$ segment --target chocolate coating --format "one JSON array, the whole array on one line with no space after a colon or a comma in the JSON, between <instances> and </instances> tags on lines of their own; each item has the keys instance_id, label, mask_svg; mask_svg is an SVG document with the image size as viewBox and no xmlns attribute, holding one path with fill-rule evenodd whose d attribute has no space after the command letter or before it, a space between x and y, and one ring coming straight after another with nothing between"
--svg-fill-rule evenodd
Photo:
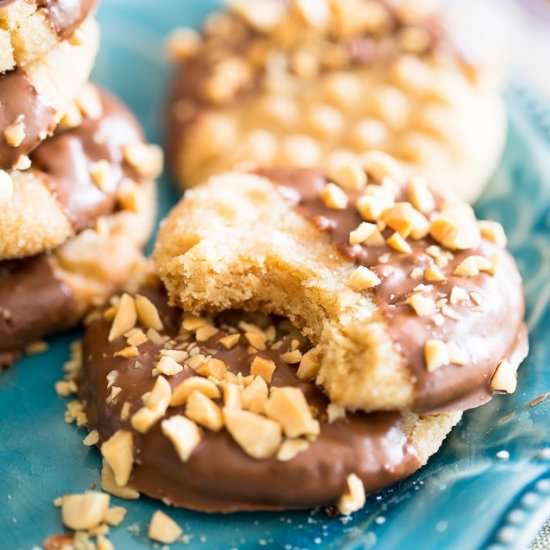
<instances>
[{"instance_id":1,"label":"chocolate coating","mask_svg":"<svg viewBox=\"0 0 550 550\"><path fill-rule=\"evenodd\" d=\"M143 141L143 134L136 120L129 110L116 99L105 91L100 91L102 111L101 116L96 119L85 117L81 125L73 129L58 132L33 152L31 156L33 169L40 170L44 177L44 183L57 198L63 207L76 232L92 226L99 217L114 211L117 191L125 176L136 180L136 173L124 162L123 149L125 145ZM109 176L101 189L95 184L90 174L90 168L96 161L107 161L110 167Z\"/></svg>"},{"instance_id":2,"label":"chocolate coating","mask_svg":"<svg viewBox=\"0 0 550 550\"><path fill-rule=\"evenodd\" d=\"M32 258L1 262L0 267L0 367L9 365L16 360L26 346L48 334L65 329L74 319L74 303L71 289L56 274L50 258L45 254Z\"/></svg>"},{"instance_id":3,"label":"chocolate coating","mask_svg":"<svg viewBox=\"0 0 550 550\"><path fill-rule=\"evenodd\" d=\"M0 169L9 169L16 163L20 156L27 154L39 145L46 135L54 131L56 123L54 109L46 103L38 93L31 80L23 70L16 69L0 76ZM4 135L5 130L17 122L23 122L24 126L25 136L21 144L16 147L10 146L6 141Z\"/></svg>"},{"instance_id":4,"label":"chocolate coating","mask_svg":"<svg viewBox=\"0 0 550 550\"><path fill-rule=\"evenodd\" d=\"M372 492L412 473L420 466L415 449L404 430L399 413L351 414L330 424L321 418L320 436L306 450L287 463L273 458L257 460L248 456L224 429L217 433L204 430L202 440L187 462L181 463L170 441L162 434L159 422L144 435L134 431L129 422L120 420L120 412L124 402L130 402L132 414L142 406L141 396L152 388L154 381L151 372L161 348L150 341L139 347L139 356L133 359L112 356L124 345L124 338L108 343L110 323L101 317L87 327L83 343L83 369L79 386L90 429L97 429L103 442L120 428L133 431L135 460L130 484L145 494L175 505L210 512L228 512L250 510L300 508L335 504L344 491L347 476L353 472L362 479L368 492ZM283 362L280 355L289 349L289 337L283 337L283 345L277 350L270 348L258 354L274 361L277 365L272 382L273 386L297 386L303 391L309 403L322 414L329 402L314 384L298 381L294 368ZM202 351L224 361L229 371L247 375L254 355L250 355L244 337L232 350L226 350L218 341L226 332L221 331L199 346ZM156 304L165 325L164 334L176 338L180 323L181 311L168 307L163 291L142 291ZM118 373L114 384L122 389L115 404L108 404L107 374L114 370ZM172 387L194 373L188 366L182 372L169 378ZM228 323L234 326L234 320L227 316L217 321L222 328ZM184 412L183 406L169 409L167 416Z\"/></svg>"},{"instance_id":5,"label":"chocolate coating","mask_svg":"<svg viewBox=\"0 0 550 550\"><path fill-rule=\"evenodd\" d=\"M426 250L429 246L438 244L429 236L420 240L409 240L413 254L401 254L386 246L349 245L349 234L363 221L352 198L348 207L342 210L328 209L318 194L328 181L318 173L308 170L267 169L259 173L285 189L284 195L294 202L297 211L313 223L323 232L346 259L372 269L384 282L373 289L374 297L386 320L388 330L403 356L415 380L415 393L413 409L418 412L461 410L481 405L491 398L489 384L495 369L502 360L507 359L516 365L525 358L527 351L527 334L523 324L524 302L520 276L510 255L504 251L502 263L494 276L483 273L475 277L453 277L454 270L466 257L477 254L489 257L497 248L484 239L478 249L454 252L454 257L443 270L447 281L431 284L425 294L435 300L447 297L454 286L477 292L484 298L481 306L470 303L453 306L457 319L442 315L440 324L435 324L433 316L419 317L405 301L415 287L423 281L411 276L412 270L417 267L424 269L432 262ZM446 365L431 373L425 368L424 347L428 338L457 343L469 358L465 366ZM388 237L393 231L386 229L383 236ZM381 255L387 255L387 261L381 262Z\"/></svg>"},{"instance_id":6,"label":"chocolate coating","mask_svg":"<svg viewBox=\"0 0 550 550\"><path fill-rule=\"evenodd\" d=\"M53 29L62 40L71 37L76 29L91 12L94 8L96 4L96 0L39 0L38 5L46 11L49 23Z\"/></svg>"}]
</instances>

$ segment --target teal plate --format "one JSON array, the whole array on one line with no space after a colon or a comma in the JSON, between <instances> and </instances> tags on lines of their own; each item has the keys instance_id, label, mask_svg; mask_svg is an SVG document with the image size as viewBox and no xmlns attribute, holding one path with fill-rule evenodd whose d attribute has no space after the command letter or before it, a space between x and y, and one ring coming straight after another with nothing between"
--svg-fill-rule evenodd
<instances>
[{"instance_id":1,"label":"teal plate","mask_svg":"<svg viewBox=\"0 0 550 550\"><path fill-rule=\"evenodd\" d=\"M282 548L287 550L309 548L454 549L458 550L526 548L550 512L550 399L544 401L550 381L550 110L528 90L511 85L507 93L510 126L506 155L493 181L477 207L481 216L499 219L509 232L511 246L525 279L528 307L527 316L531 337L531 355L521 369L519 389L513 397L497 397L486 407L469 413L429 464L415 476L369 498L365 509L348 520L326 517L321 511L210 516L181 510L169 510L188 536L186 548ZM65 402L54 394L53 385L62 375L62 364L67 360L69 344L80 336L78 332L50 340L48 353L26 359L0 377L0 550L30 550L51 534L63 532L59 512L51 503L57 496L98 486L99 458L97 450L82 446L83 432L63 422ZM176 25L197 25L216 2L208 0L105 0L99 15L103 28L103 46L94 79L120 95L140 117L152 142L161 140L162 107L168 70L162 55L162 40L168 30ZM119 550L152 548L145 534L149 518L163 504L144 498L136 502L120 502L129 509L124 524L112 532L111 539ZM176 197L167 178L161 180L161 214L165 214ZM132 524L141 530L127 529Z\"/></svg>"}]
</instances>

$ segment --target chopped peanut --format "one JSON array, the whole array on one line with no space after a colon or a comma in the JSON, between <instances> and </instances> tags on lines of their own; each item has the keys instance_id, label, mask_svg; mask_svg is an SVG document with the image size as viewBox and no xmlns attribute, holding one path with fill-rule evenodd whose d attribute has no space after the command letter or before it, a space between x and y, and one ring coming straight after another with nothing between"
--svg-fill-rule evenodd
<instances>
[{"instance_id":1,"label":"chopped peanut","mask_svg":"<svg viewBox=\"0 0 550 550\"><path fill-rule=\"evenodd\" d=\"M491 390L495 392L511 394L515 392L517 385L517 375L516 370L512 364L508 360L504 360L499 363L490 383Z\"/></svg>"},{"instance_id":2,"label":"chopped peanut","mask_svg":"<svg viewBox=\"0 0 550 550\"><path fill-rule=\"evenodd\" d=\"M176 415L162 421L161 425L162 433L170 439L176 450L180 459L184 462L188 460L196 446L200 443L202 436L200 431L196 424L184 416L180 415Z\"/></svg>"},{"instance_id":3,"label":"chopped peanut","mask_svg":"<svg viewBox=\"0 0 550 550\"><path fill-rule=\"evenodd\" d=\"M425 214L431 212L435 209L435 200L426 183L420 177L412 177L407 188L408 197L414 207L421 212Z\"/></svg>"},{"instance_id":4,"label":"chopped peanut","mask_svg":"<svg viewBox=\"0 0 550 550\"><path fill-rule=\"evenodd\" d=\"M300 362L302 358L302 354L300 350L298 349L294 349L294 350L284 353L281 355L281 359L288 364L295 364L300 363Z\"/></svg>"},{"instance_id":5,"label":"chopped peanut","mask_svg":"<svg viewBox=\"0 0 550 550\"><path fill-rule=\"evenodd\" d=\"M173 376L179 373L183 370L182 366L169 356L162 356L156 365L152 372L153 376L161 374L167 376Z\"/></svg>"},{"instance_id":6,"label":"chopped peanut","mask_svg":"<svg viewBox=\"0 0 550 550\"><path fill-rule=\"evenodd\" d=\"M298 369L296 373L297 377L301 380L311 380L315 378L319 370L320 366L315 350L311 349L303 355Z\"/></svg>"},{"instance_id":7,"label":"chopped peanut","mask_svg":"<svg viewBox=\"0 0 550 550\"><path fill-rule=\"evenodd\" d=\"M226 336L220 339L219 341L226 349L230 349L234 347L238 342L240 338L240 334L236 333L238 334L234 334Z\"/></svg>"},{"instance_id":8,"label":"chopped peanut","mask_svg":"<svg viewBox=\"0 0 550 550\"><path fill-rule=\"evenodd\" d=\"M310 444L307 440L301 439L287 439L281 445L277 454L277 460L284 462L289 461L296 457L300 453L305 451L309 448Z\"/></svg>"},{"instance_id":9,"label":"chopped peanut","mask_svg":"<svg viewBox=\"0 0 550 550\"><path fill-rule=\"evenodd\" d=\"M381 280L373 271L368 268L364 266L358 266L351 275L348 280L348 284L351 288L357 292L360 292L379 285L381 284Z\"/></svg>"},{"instance_id":10,"label":"chopped peanut","mask_svg":"<svg viewBox=\"0 0 550 550\"><path fill-rule=\"evenodd\" d=\"M349 515L354 512L360 509L364 506L366 499L365 489L363 484L359 477L355 474L350 474L347 478L347 491L342 496L338 504L339 512L345 515Z\"/></svg>"},{"instance_id":11,"label":"chopped peanut","mask_svg":"<svg viewBox=\"0 0 550 550\"><path fill-rule=\"evenodd\" d=\"M277 366L273 361L265 359L257 355L252 362L250 369L250 373L253 375L262 377L267 383L271 383L272 377L275 371Z\"/></svg>"},{"instance_id":12,"label":"chopped peanut","mask_svg":"<svg viewBox=\"0 0 550 550\"><path fill-rule=\"evenodd\" d=\"M140 409L132 416L131 421L132 427L141 433L146 433L158 420L164 416L171 402L172 396L172 391L169 382L160 374L156 380L152 390L145 400L145 406Z\"/></svg>"},{"instance_id":13,"label":"chopped peanut","mask_svg":"<svg viewBox=\"0 0 550 550\"><path fill-rule=\"evenodd\" d=\"M111 342L115 340L129 331L134 327L137 320L137 314L134 300L130 295L125 293L122 296L118 305L117 311L112 324L108 339Z\"/></svg>"},{"instance_id":14,"label":"chopped peanut","mask_svg":"<svg viewBox=\"0 0 550 550\"><path fill-rule=\"evenodd\" d=\"M265 406L265 411L268 417L278 422L282 426L286 436L293 438L303 435L317 435L319 432L319 422L313 418L311 412L304 395L300 389L292 387L279 387L272 390L272 394Z\"/></svg>"},{"instance_id":15,"label":"chopped peanut","mask_svg":"<svg viewBox=\"0 0 550 550\"><path fill-rule=\"evenodd\" d=\"M234 439L249 456L258 459L267 458L275 454L280 446L282 441L281 428L278 423L259 415L243 410L230 409L224 408L224 415L226 428Z\"/></svg>"},{"instance_id":16,"label":"chopped peanut","mask_svg":"<svg viewBox=\"0 0 550 550\"><path fill-rule=\"evenodd\" d=\"M165 544L170 544L175 542L183 533L182 529L166 514L158 509L153 515L150 522L148 532L148 537L153 540Z\"/></svg>"},{"instance_id":17,"label":"chopped peanut","mask_svg":"<svg viewBox=\"0 0 550 550\"><path fill-rule=\"evenodd\" d=\"M361 244L365 242L377 232L378 230L376 225L371 223L366 222L362 222L354 231L350 232L349 237L349 243L353 245L354 244Z\"/></svg>"},{"instance_id":18,"label":"chopped peanut","mask_svg":"<svg viewBox=\"0 0 550 550\"><path fill-rule=\"evenodd\" d=\"M483 220L478 222L479 227L482 237L491 242L500 248L505 248L507 244L507 238L503 228L501 224L494 221Z\"/></svg>"},{"instance_id":19,"label":"chopped peanut","mask_svg":"<svg viewBox=\"0 0 550 550\"><path fill-rule=\"evenodd\" d=\"M146 328L151 328L158 331L163 330L163 325L156 307L147 297L140 295L136 295L135 299L135 303L138 319Z\"/></svg>"},{"instance_id":20,"label":"chopped peanut","mask_svg":"<svg viewBox=\"0 0 550 550\"><path fill-rule=\"evenodd\" d=\"M219 431L223 426L223 415L220 407L202 392L194 390L189 396L187 400L186 415L189 419L206 428L212 431Z\"/></svg>"},{"instance_id":21,"label":"chopped peanut","mask_svg":"<svg viewBox=\"0 0 550 550\"><path fill-rule=\"evenodd\" d=\"M215 383L210 380L200 376L192 376L184 380L177 386L173 389L170 405L173 407L183 405L189 396L194 390L202 393L209 398L220 398L220 392Z\"/></svg>"},{"instance_id":22,"label":"chopped peanut","mask_svg":"<svg viewBox=\"0 0 550 550\"><path fill-rule=\"evenodd\" d=\"M348 197L344 190L340 187L332 183L328 183L321 192L321 197L326 207L330 209L341 210L346 208L348 204Z\"/></svg>"},{"instance_id":23,"label":"chopped peanut","mask_svg":"<svg viewBox=\"0 0 550 550\"><path fill-rule=\"evenodd\" d=\"M254 413L263 413L264 411L265 404L268 398L268 388L265 379L261 376L255 376L253 381L241 392L241 397L242 407L247 410Z\"/></svg>"},{"instance_id":24,"label":"chopped peanut","mask_svg":"<svg viewBox=\"0 0 550 550\"><path fill-rule=\"evenodd\" d=\"M25 139L25 125L23 121L19 120L5 128L4 133L4 138L6 143L10 146L15 148L21 145Z\"/></svg>"},{"instance_id":25,"label":"chopped peanut","mask_svg":"<svg viewBox=\"0 0 550 550\"><path fill-rule=\"evenodd\" d=\"M398 252L406 254L412 254L412 248L404 238L397 232L395 232L385 241L390 247Z\"/></svg>"},{"instance_id":26,"label":"chopped peanut","mask_svg":"<svg viewBox=\"0 0 550 550\"><path fill-rule=\"evenodd\" d=\"M438 266L432 263L424 272L424 278L429 282L441 282L447 280L444 274Z\"/></svg>"},{"instance_id":27,"label":"chopped peanut","mask_svg":"<svg viewBox=\"0 0 550 550\"><path fill-rule=\"evenodd\" d=\"M428 340L425 345L424 353L425 357L426 367L429 372L432 372L441 367L449 364L450 361L447 344L439 340Z\"/></svg>"},{"instance_id":28,"label":"chopped peanut","mask_svg":"<svg viewBox=\"0 0 550 550\"><path fill-rule=\"evenodd\" d=\"M225 363L221 360L214 358L210 358L207 362L200 366L196 370L197 374L206 377L212 377L218 380L223 380L226 374L226 367Z\"/></svg>"},{"instance_id":29,"label":"chopped peanut","mask_svg":"<svg viewBox=\"0 0 550 550\"><path fill-rule=\"evenodd\" d=\"M130 500L134 500L139 498L139 492L129 485L120 486L116 483L113 470L105 460L103 462L103 467L101 473L101 487L105 492L123 499Z\"/></svg>"},{"instance_id":30,"label":"chopped peanut","mask_svg":"<svg viewBox=\"0 0 550 550\"><path fill-rule=\"evenodd\" d=\"M78 530L86 530L94 528L101 524L108 510L110 499L108 494L97 492L88 492L83 494L78 494L64 495L62 499L62 518L63 524L71 529Z\"/></svg>"},{"instance_id":31,"label":"chopped peanut","mask_svg":"<svg viewBox=\"0 0 550 550\"><path fill-rule=\"evenodd\" d=\"M423 294L419 292L416 292L407 298L407 302L415 311L421 317L433 315L436 311L436 303L432 298L428 297Z\"/></svg>"},{"instance_id":32,"label":"chopped peanut","mask_svg":"<svg viewBox=\"0 0 550 550\"><path fill-rule=\"evenodd\" d=\"M482 271L489 272L492 268L492 262L483 256L473 255L468 257L460 263L454 271L454 275L462 277L471 277L479 275Z\"/></svg>"},{"instance_id":33,"label":"chopped peanut","mask_svg":"<svg viewBox=\"0 0 550 550\"><path fill-rule=\"evenodd\" d=\"M106 441L102 444L100 449L103 457L106 463L112 470L116 484L120 487L126 486L130 477L133 466L133 437L130 432L123 430L118 430Z\"/></svg>"}]
</instances>

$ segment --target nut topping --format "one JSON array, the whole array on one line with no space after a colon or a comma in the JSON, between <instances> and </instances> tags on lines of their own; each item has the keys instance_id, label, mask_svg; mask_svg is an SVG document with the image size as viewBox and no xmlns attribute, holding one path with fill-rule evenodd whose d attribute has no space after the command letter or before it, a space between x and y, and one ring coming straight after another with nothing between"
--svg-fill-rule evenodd
<instances>
[{"instance_id":1,"label":"nut topping","mask_svg":"<svg viewBox=\"0 0 550 550\"><path fill-rule=\"evenodd\" d=\"M161 428L164 435L170 439L176 450L182 462L186 462L188 460L196 446L200 443L202 436L200 431L196 424L184 416L180 415L175 415L161 422Z\"/></svg>"},{"instance_id":2,"label":"nut topping","mask_svg":"<svg viewBox=\"0 0 550 550\"><path fill-rule=\"evenodd\" d=\"M360 292L379 285L381 284L380 278L372 271L368 268L364 266L358 266L354 271L348 280L348 283L351 288L357 292Z\"/></svg>"},{"instance_id":3,"label":"nut topping","mask_svg":"<svg viewBox=\"0 0 550 550\"><path fill-rule=\"evenodd\" d=\"M276 453L282 442L281 427L278 423L259 415L247 411L224 408L224 415L226 427L233 438L249 456L257 459L268 458Z\"/></svg>"},{"instance_id":4,"label":"nut topping","mask_svg":"<svg viewBox=\"0 0 550 550\"><path fill-rule=\"evenodd\" d=\"M250 368L250 372L252 375L259 376L265 380L268 384L271 383L272 377L274 372L276 368L276 364L272 360L267 360L259 356L256 356L253 361Z\"/></svg>"},{"instance_id":5,"label":"nut topping","mask_svg":"<svg viewBox=\"0 0 550 550\"><path fill-rule=\"evenodd\" d=\"M517 375L516 370L512 364L508 361L504 359L498 366L491 380L490 384L491 390L495 392L511 394L515 392L517 385Z\"/></svg>"},{"instance_id":6,"label":"nut topping","mask_svg":"<svg viewBox=\"0 0 550 550\"><path fill-rule=\"evenodd\" d=\"M317 435L319 432L319 422L313 418L310 410L304 395L300 389L292 387L278 387L272 389L272 394L265 406L265 411L268 417L280 423L287 437L298 437L304 435Z\"/></svg>"},{"instance_id":7,"label":"nut topping","mask_svg":"<svg viewBox=\"0 0 550 550\"><path fill-rule=\"evenodd\" d=\"M200 391L194 390L189 396L187 400L186 415L189 419L206 428L212 431L219 431L223 426L223 415L221 409L208 397Z\"/></svg>"},{"instance_id":8,"label":"nut topping","mask_svg":"<svg viewBox=\"0 0 550 550\"><path fill-rule=\"evenodd\" d=\"M118 305L117 311L108 338L110 342L115 340L134 328L137 318L137 314L134 299L128 294L123 294Z\"/></svg>"},{"instance_id":9,"label":"nut topping","mask_svg":"<svg viewBox=\"0 0 550 550\"><path fill-rule=\"evenodd\" d=\"M347 491L342 496L338 504L338 508L341 514L349 515L363 507L365 503L366 499L365 489L363 484L359 477L355 474L350 474L347 479Z\"/></svg>"},{"instance_id":10,"label":"nut topping","mask_svg":"<svg viewBox=\"0 0 550 550\"><path fill-rule=\"evenodd\" d=\"M428 340L425 345L424 353L425 357L426 367L429 372L432 372L443 366L448 365L450 362L449 354L447 344L439 340Z\"/></svg>"},{"instance_id":11,"label":"nut topping","mask_svg":"<svg viewBox=\"0 0 550 550\"><path fill-rule=\"evenodd\" d=\"M127 485L129 480L133 465L133 437L130 432L123 430L118 430L106 441L102 444L100 449L106 463L111 469L114 475L114 480L119 487L123 487Z\"/></svg>"},{"instance_id":12,"label":"nut topping","mask_svg":"<svg viewBox=\"0 0 550 550\"><path fill-rule=\"evenodd\" d=\"M321 192L321 197L326 207L330 209L342 210L346 208L348 204L348 197L344 190L340 187L332 183L327 183Z\"/></svg>"},{"instance_id":13,"label":"nut topping","mask_svg":"<svg viewBox=\"0 0 550 550\"><path fill-rule=\"evenodd\" d=\"M135 298L135 305L139 321L144 327L153 329L159 331L163 329L163 325L156 307L147 297L137 294Z\"/></svg>"},{"instance_id":14,"label":"nut topping","mask_svg":"<svg viewBox=\"0 0 550 550\"><path fill-rule=\"evenodd\" d=\"M214 399L220 397L220 392L215 383L201 376L192 376L182 381L179 385L174 388L170 402L170 406L174 407L183 405L191 393L195 391L202 393L206 396Z\"/></svg>"},{"instance_id":15,"label":"nut topping","mask_svg":"<svg viewBox=\"0 0 550 550\"><path fill-rule=\"evenodd\" d=\"M175 542L179 539L183 532L176 522L163 512L159 510L154 512L149 525L148 534L149 538L158 542L165 544L171 544Z\"/></svg>"},{"instance_id":16,"label":"nut topping","mask_svg":"<svg viewBox=\"0 0 550 550\"><path fill-rule=\"evenodd\" d=\"M269 390L264 378L260 376L255 376L253 381L243 390L240 395L243 408L251 412L259 414L264 412L266 402L267 402Z\"/></svg>"},{"instance_id":17,"label":"nut topping","mask_svg":"<svg viewBox=\"0 0 550 550\"><path fill-rule=\"evenodd\" d=\"M85 530L92 529L101 524L108 510L110 499L108 494L97 492L89 492L82 494L76 494L64 495L62 499L62 520L65 526L75 530Z\"/></svg>"}]
</instances>

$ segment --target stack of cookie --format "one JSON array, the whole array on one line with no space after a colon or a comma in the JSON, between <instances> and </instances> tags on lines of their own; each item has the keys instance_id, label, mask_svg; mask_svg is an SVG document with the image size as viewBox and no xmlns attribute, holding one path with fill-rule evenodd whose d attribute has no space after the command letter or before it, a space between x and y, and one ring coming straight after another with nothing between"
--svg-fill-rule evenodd
<instances>
[{"instance_id":1,"label":"stack of cookie","mask_svg":"<svg viewBox=\"0 0 550 550\"><path fill-rule=\"evenodd\" d=\"M73 325L94 305L102 302L125 281L141 257L140 250L149 235L154 215L154 178L159 172L161 157L158 150L145 145L140 127L128 110L115 99L87 82L98 48L98 28L93 16L96 1L52 2L14 0L0 2L0 366L9 364L29 346L45 335Z\"/></svg>"},{"instance_id":2,"label":"stack of cookie","mask_svg":"<svg viewBox=\"0 0 550 550\"><path fill-rule=\"evenodd\" d=\"M517 370L528 351L522 284L516 265L506 249L506 237L499 223L477 219L471 206L453 192L472 198L481 190L500 153L504 128L502 105L484 71L467 62L444 33L432 3L395 0L231 1L232 11L211 15L202 34L180 30L170 42L170 51L184 61L170 103L172 162L183 186L192 186L162 225L154 253L155 274L145 273L139 290L118 295L89 319L82 347L71 365L82 403L72 405L68 415L91 430L88 441L99 444L103 458L102 488L124 498L137 498L140 492L171 504L209 512L337 506L344 515L362 508L367 494L415 472L437 450L464 410L486 404L495 394L515 392Z\"/></svg>"}]
</instances>

